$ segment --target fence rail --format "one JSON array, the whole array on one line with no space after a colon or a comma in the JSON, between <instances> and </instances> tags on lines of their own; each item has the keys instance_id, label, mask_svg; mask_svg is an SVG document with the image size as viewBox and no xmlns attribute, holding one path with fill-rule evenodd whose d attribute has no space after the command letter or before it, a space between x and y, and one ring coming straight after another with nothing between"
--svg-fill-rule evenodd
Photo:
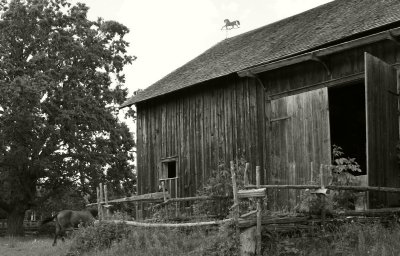
<instances>
[{"instance_id":1,"label":"fence rail","mask_svg":"<svg viewBox=\"0 0 400 256\"><path fill-rule=\"evenodd\" d=\"M400 188L388 187L363 186L344 186L329 185L325 186L326 189L335 190L348 190L360 192L370 192L374 191L381 192L396 193L400 193ZM307 189L319 189L322 187L319 185L260 185L260 188L273 189L296 189L300 190ZM249 189L253 189L258 187L255 185L246 185L245 188Z\"/></svg>"},{"instance_id":2,"label":"fence rail","mask_svg":"<svg viewBox=\"0 0 400 256\"><path fill-rule=\"evenodd\" d=\"M320 185L297 185L293 184L281 185L260 185L260 167L256 166L256 185L249 184L248 171L249 173L249 163L246 164L244 176L244 189L239 190L237 187L235 168L233 162L231 162L231 169L233 197L203 196L180 198L172 198L165 189L161 192L122 198L107 201L107 193L98 193L98 203L87 204L88 206L97 205L102 212L103 206L108 210L109 204L125 202L135 202L137 209L138 203L147 202L159 204L149 207L155 208L164 206L175 203L186 202L229 199L233 200L233 206L230 208L233 212L233 218L221 220L200 222L182 223L153 223L134 221L104 220L104 221L118 223L123 222L129 225L138 227L169 228L178 228L203 227L220 225L226 223L235 223L237 228L237 232L240 237L241 243L241 255L261 255L261 229L262 225L271 230L280 230L285 231L289 229L305 229L323 227L328 223L339 221L348 221L348 217L356 218L361 216L360 222L376 221L376 218L396 214L400 214L400 208L369 209L354 211L342 211L330 212L336 217L326 220L324 204L323 204L320 217L284 217L262 216L263 207L266 204L261 201L267 196L267 190L284 189L290 189L303 190L307 189L314 190L319 197L322 203L324 203L326 190L347 190L359 192L373 192L400 193L400 188L388 187L362 186L349 186L325 185L321 166L320 171ZM239 200L245 198L253 198L256 205L256 209L240 215L239 206ZM250 233L246 231L253 229ZM100 189L104 186L100 185Z\"/></svg>"}]
</instances>

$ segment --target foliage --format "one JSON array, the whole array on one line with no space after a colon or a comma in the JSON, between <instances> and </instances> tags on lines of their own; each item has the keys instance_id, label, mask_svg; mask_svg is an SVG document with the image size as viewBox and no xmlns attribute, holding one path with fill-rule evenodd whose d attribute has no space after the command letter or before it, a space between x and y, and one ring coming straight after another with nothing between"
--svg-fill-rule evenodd
<instances>
[{"instance_id":1,"label":"foliage","mask_svg":"<svg viewBox=\"0 0 400 256\"><path fill-rule=\"evenodd\" d=\"M362 171L359 164L355 160L354 158L344 157L343 151L341 147L334 145L332 152L334 159L334 163L332 171L332 180L331 185L350 186L354 186L359 185L359 182L353 174L360 174ZM342 190L338 191L332 191L332 199L336 208L343 209L354 209L357 196L357 192L352 191L348 190Z\"/></svg>"},{"instance_id":2,"label":"foliage","mask_svg":"<svg viewBox=\"0 0 400 256\"><path fill-rule=\"evenodd\" d=\"M137 255L152 255L156 256L167 255L218 256L232 256L237 256L239 240L235 238L233 228L229 225L225 225L219 230L210 230L202 228L188 230L161 228L160 229L148 228L130 227L125 224L111 224L101 223L101 224L79 230L73 238L70 248L70 255Z\"/></svg>"},{"instance_id":3,"label":"foliage","mask_svg":"<svg viewBox=\"0 0 400 256\"><path fill-rule=\"evenodd\" d=\"M127 125L117 120L118 106L126 99L127 91L123 86L125 79L122 71L124 66L131 63L136 57L128 55L126 49L128 44L123 38L129 31L127 27L117 22L100 19L93 21L87 19L88 7L83 4L72 5L66 0L0 0L0 190L0 208L6 212L10 218L9 233L20 233L22 224L20 218L27 209L40 205L47 199L56 194L63 194L63 187L72 187L78 190L81 195L91 195L91 201L95 199L95 187L101 180L110 185L109 191L115 194L130 194L136 179L132 170L134 141ZM39 197L38 188L42 192Z\"/></svg>"},{"instance_id":4,"label":"foliage","mask_svg":"<svg viewBox=\"0 0 400 256\"><path fill-rule=\"evenodd\" d=\"M230 166L226 166L225 163L221 163L216 170L214 170L209 178L202 188L198 190L197 195L200 196L226 196L233 199L233 195L232 180L231 175ZM193 205L194 209L194 214L197 215L205 214L210 215L215 215L220 214L222 218L228 216L230 212L230 208L232 205L231 199L227 200L216 200L198 201ZM242 157L234 163L234 168L236 176L237 186L238 190L244 188L244 174L246 162ZM249 204L242 200L241 208L248 208Z\"/></svg>"},{"instance_id":5,"label":"foliage","mask_svg":"<svg viewBox=\"0 0 400 256\"><path fill-rule=\"evenodd\" d=\"M223 256L234 256L239 255L240 248L240 239L236 232L234 224L224 224L220 229L218 233L214 236L209 245L204 248L203 252L198 255Z\"/></svg>"},{"instance_id":6,"label":"foliage","mask_svg":"<svg viewBox=\"0 0 400 256\"><path fill-rule=\"evenodd\" d=\"M400 250L400 245L398 241L400 238L400 228L398 224L393 223L390 227L386 227L379 223L366 224L356 223L348 223L336 227L331 231L313 231L312 237L307 231L299 235L292 235L273 233L268 233L268 242L265 238L263 243L264 255L308 255L312 256L323 255L353 255L362 256L367 255L374 256L397 255Z\"/></svg>"},{"instance_id":7,"label":"foliage","mask_svg":"<svg viewBox=\"0 0 400 256\"><path fill-rule=\"evenodd\" d=\"M84 228L80 228L77 232L74 233L73 241L70 248L71 252L78 253L86 252L95 249L100 250L108 248L115 242L118 242L127 237L130 231L128 227L123 223L111 223L101 222L96 225Z\"/></svg>"},{"instance_id":8,"label":"foliage","mask_svg":"<svg viewBox=\"0 0 400 256\"><path fill-rule=\"evenodd\" d=\"M310 190L306 190L301 193L300 203L296 207L296 211L301 212L307 212L311 214L320 214L323 207L328 213L336 209L342 210L349 209L354 209L358 193L348 190L342 191L332 190L327 193L324 201L321 201L321 196L317 195ZM354 158L345 157L341 147L333 145L332 152L334 159L334 165L330 166L332 178L329 185L346 186L352 186L359 185L359 182L354 175L356 173L362 173L359 165ZM313 181L314 185L319 184L317 181Z\"/></svg>"}]
</instances>

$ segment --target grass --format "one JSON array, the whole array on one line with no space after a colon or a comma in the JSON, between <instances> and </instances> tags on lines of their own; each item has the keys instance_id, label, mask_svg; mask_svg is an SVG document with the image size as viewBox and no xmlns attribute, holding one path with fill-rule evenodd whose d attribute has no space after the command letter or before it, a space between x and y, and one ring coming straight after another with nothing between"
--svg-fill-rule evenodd
<instances>
[{"instance_id":1,"label":"grass","mask_svg":"<svg viewBox=\"0 0 400 256\"><path fill-rule=\"evenodd\" d=\"M71 242L69 239L63 245L61 241L57 246L52 246L53 239L51 238L39 237L41 238L29 237L24 237L20 238L12 237L0 237L0 256L42 256L65 255L68 253L68 249Z\"/></svg>"},{"instance_id":2,"label":"grass","mask_svg":"<svg viewBox=\"0 0 400 256\"><path fill-rule=\"evenodd\" d=\"M118 224L101 224L94 227L89 227L76 232L72 239L66 239L66 243L60 242L53 248L51 238L18 238L0 237L0 256L47 256L54 255L109 256L113 255L124 256L132 255L139 256L187 255L192 256L208 255L213 256L238 255L238 241L232 228L224 225L220 230L207 230L201 229L193 230L134 228ZM334 256L348 255L353 256L378 256L400 255L400 226L394 221L393 223L383 225L378 223L372 224L349 223L333 227L328 231L317 231L313 233L298 233L294 235L278 235L274 233L263 233L263 255L291 256L296 255L306 255L315 256L319 255Z\"/></svg>"},{"instance_id":3,"label":"grass","mask_svg":"<svg viewBox=\"0 0 400 256\"><path fill-rule=\"evenodd\" d=\"M264 243L265 255L304 255L317 256L322 255L331 256L339 256L343 255L356 256L379 256L400 255L400 227L396 222L384 226L379 223L370 224L350 223L335 227L333 231L319 231L311 235L305 233L295 236L278 236L270 235L269 243Z\"/></svg>"},{"instance_id":4,"label":"grass","mask_svg":"<svg viewBox=\"0 0 400 256\"><path fill-rule=\"evenodd\" d=\"M279 235L275 233L263 233L263 254L282 256L304 255L317 256L322 255L331 256L379 256L400 255L400 226L394 221L393 223L383 225L379 223L366 224L354 223L349 223L330 227L328 231L305 232L289 235ZM220 230L206 232L200 229L189 232L180 230L134 228L126 236L109 242L107 247L96 246L82 250L83 254L76 253L75 255L94 256L107 256L116 255L121 256L136 255L140 256L165 255L185 255L198 256L209 255L213 256L238 255L238 241L234 235L234 231L229 227L224 227ZM101 238L101 234L91 234L97 242ZM75 240L70 248L74 248ZM85 239L89 237L86 232Z\"/></svg>"},{"instance_id":5,"label":"grass","mask_svg":"<svg viewBox=\"0 0 400 256\"><path fill-rule=\"evenodd\" d=\"M121 224L103 223L94 227L90 227L79 231L75 234L70 250L71 254L76 255L94 256L95 255L104 256L119 255L117 256L133 255L137 256L190 255L194 256L201 255L235 255L236 248L238 244L236 239L232 237L232 229L228 226L221 227L224 230L205 230L201 228L193 230L172 229L162 228L157 229L151 228L134 228Z\"/></svg>"}]
</instances>

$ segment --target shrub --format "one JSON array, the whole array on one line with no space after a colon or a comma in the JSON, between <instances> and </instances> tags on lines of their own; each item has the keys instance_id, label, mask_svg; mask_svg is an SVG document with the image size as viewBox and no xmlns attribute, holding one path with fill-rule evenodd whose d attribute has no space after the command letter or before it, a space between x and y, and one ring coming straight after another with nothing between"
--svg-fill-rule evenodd
<instances>
[{"instance_id":1,"label":"shrub","mask_svg":"<svg viewBox=\"0 0 400 256\"><path fill-rule=\"evenodd\" d=\"M221 163L216 170L214 170L209 178L202 188L198 190L197 195L200 196L226 196L230 198L233 198L232 180L231 175L230 166L228 166L224 163ZM230 213L230 208L232 205L232 199L224 200L214 200L200 201L196 202L193 206L195 215L205 214L210 215L221 215L221 217L227 217ZM238 190L244 188L244 174L246 162L242 157L234 163L237 185ZM241 209L246 211L253 204L249 204L246 200L241 200Z\"/></svg>"},{"instance_id":2,"label":"shrub","mask_svg":"<svg viewBox=\"0 0 400 256\"><path fill-rule=\"evenodd\" d=\"M99 222L98 224L84 228L80 228L79 230L74 233L71 245L71 253L78 255L84 252L90 251L95 249L100 250L110 247L113 243L121 241L124 238L129 234L129 230L126 224L122 223L111 223Z\"/></svg>"},{"instance_id":3,"label":"shrub","mask_svg":"<svg viewBox=\"0 0 400 256\"><path fill-rule=\"evenodd\" d=\"M355 207L355 203L358 193L350 190L341 190L339 191L335 190L329 191L325 196L324 202L322 202L320 197L315 194L310 190L301 191L300 202L295 209L298 212L306 212L312 214L320 214L322 208L326 209L327 213L331 212L335 209L343 210L354 209ZM333 145L332 152L334 159L334 163L331 167L332 180L330 181L330 185L347 186L354 186L359 185L359 182L353 174L362 173L359 165L354 158L345 157L341 147ZM319 176L318 178L318 182L313 181L313 184L319 184Z\"/></svg>"}]
</instances>

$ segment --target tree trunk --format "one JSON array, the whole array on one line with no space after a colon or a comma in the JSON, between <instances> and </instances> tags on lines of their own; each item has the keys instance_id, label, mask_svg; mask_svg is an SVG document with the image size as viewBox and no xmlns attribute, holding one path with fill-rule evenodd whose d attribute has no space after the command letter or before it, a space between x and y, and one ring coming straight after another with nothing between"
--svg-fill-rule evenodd
<instances>
[{"instance_id":1,"label":"tree trunk","mask_svg":"<svg viewBox=\"0 0 400 256\"><path fill-rule=\"evenodd\" d=\"M24 229L23 224L25 213L25 211L23 210L14 209L11 213L9 213L7 221L7 235L12 236L23 236L24 234Z\"/></svg>"}]
</instances>

